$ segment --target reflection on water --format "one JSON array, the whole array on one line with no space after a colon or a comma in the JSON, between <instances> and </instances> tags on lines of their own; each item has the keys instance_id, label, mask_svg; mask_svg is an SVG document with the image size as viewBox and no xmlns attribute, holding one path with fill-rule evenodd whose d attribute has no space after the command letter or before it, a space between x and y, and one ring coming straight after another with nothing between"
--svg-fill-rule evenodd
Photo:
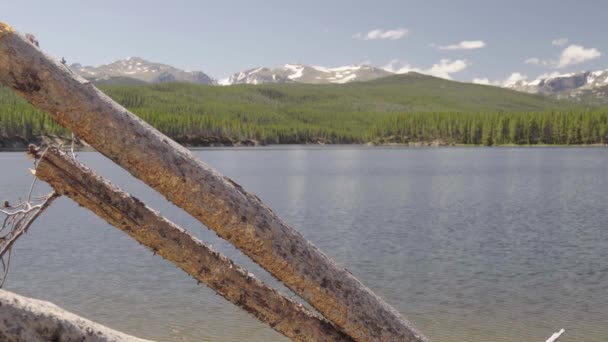
<instances>
[{"instance_id":1,"label":"reflection on water","mask_svg":"<svg viewBox=\"0 0 608 342\"><path fill-rule=\"evenodd\" d=\"M384 148L336 147L320 148L292 147L282 148L199 150L194 153L256 194L314 243L348 269L414 323L434 341L542 341L563 326L568 341L604 342L608 335L608 225L607 192L608 150L599 148ZM60 199L16 246L7 290L51 301L81 315L138 336L165 341L241 341L285 340L259 323L121 233L67 199ZM138 181L96 153L81 153L79 159L263 278L293 296L240 253ZM19 153L0 153L0 200L23 197L29 187L28 161Z\"/></svg>"}]
</instances>

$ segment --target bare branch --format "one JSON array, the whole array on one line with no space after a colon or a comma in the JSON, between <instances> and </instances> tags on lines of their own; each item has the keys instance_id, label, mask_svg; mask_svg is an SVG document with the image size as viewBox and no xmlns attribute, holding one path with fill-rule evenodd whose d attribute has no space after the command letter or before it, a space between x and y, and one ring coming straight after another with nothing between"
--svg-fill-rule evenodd
<instances>
[{"instance_id":1,"label":"bare branch","mask_svg":"<svg viewBox=\"0 0 608 342\"><path fill-rule=\"evenodd\" d=\"M54 192L46 197L40 204L32 205L28 203L25 203L21 206L25 208L12 211L4 210L0 210L6 217L2 228L0 231L2 235L0 238L0 257L3 267L2 272L3 274L0 280L0 289L4 284L9 269L12 247L19 237L23 235L37 218L44 212L59 195Z\"/></svg>"},{"instance_id":2,"label":"bare branch","mask_svg":"<svg viewBox=\"0 0 608 342\"><path fill-rule=\"evenodd\" d=\"M349 337L338 330L327 321L318 317L299 304L291 300L259 280L247 271L219 253L210 248L181 228L169 221L137 199L100 177L59 149L51 147L40 160L37 173L40 178L48 183L59 193L65 195L124 232L157 254L168 260L233 303L284 335L297 341L352 341Z\"/></svg>"},{"instance_id":3,"label":"bare branch","mask_svg":"<svg viewBox=\"0 0 608 342\"><path fill-rule=\"evenodd\" d=\"M4 25L4 30L0 25L0 82L14 91L36 107L47 112L58 123L71 130L80 138L153 188L238 248L309 303L338 327L358 341L426 341L425 337L394 309L363 284L343 267L337 264L273 212L256 196L248 192L238 184L196 158L192 153L138 118L83 79L72 73L63 65L47 55L25 38Z\"/></svg>"},{"instance_id":4,"label":"bare branch","mask_svg":"<svg viewBox=\"0 0 608 342\"><path fill-rule=\"evenodd\" d=\"M562 328L561 330L553 334L552 335L549 339L546 340L546 342L556 342L559 338L565 331L566 330Z\"/></svg>"},{"instance_id":5,"label":"bare branch","mask_svg":"<svg viewBox=\"0 0 608 342\"><path fill-rule=\"evenodd\" d=\"M2 226L0 229L0 259L2 262L2 275L0 279L0 289L4 285L9 269L12 252L12 247L17 240L26 232L32 224L51 204L59 195L54 192L42 197L31 197L36 184L37 178L35 174L39 159L46 151L39 155L40 148L30 144L28 151L28 155L34 159L34 177L32 183L28 192L26 201L21 201L16 205L12 205L7 201L4 202L3 209L0 209L0 214L5 215Z\"/></svg>"}]
</instances>

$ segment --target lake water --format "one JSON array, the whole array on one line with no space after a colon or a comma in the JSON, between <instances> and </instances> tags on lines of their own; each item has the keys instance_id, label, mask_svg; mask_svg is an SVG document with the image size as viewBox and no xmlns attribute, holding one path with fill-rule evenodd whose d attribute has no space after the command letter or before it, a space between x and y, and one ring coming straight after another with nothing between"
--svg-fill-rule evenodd
<instances>
[{"instance_id":1,"label":"lake water","mask_svg":"<svg viewBox=\"0 0 608 342\"><path fill-rule=\"evenodd\" d=\"M242 149L197 150L195 154L257 195L312 242L344 266L410 320L433 341L543 341L560 328L565 328L564 342L603 342L608 341L608 148L374 148L347 146L343 147L281 147ZM85 317L140 337L166 341L281 341L285 339L143 247L68 199L60 198L15 246L10 272L5 288L23 295L48 300ZM97 153L79 153L79 159L273 285L278 284L228 244L154 192ZM26 195L31 179L26 170L30 165L23 153L0 153L0 199L14 200ZM49 190L41 185L35 193L44 194Z\"/></svg>"}]
</instances>

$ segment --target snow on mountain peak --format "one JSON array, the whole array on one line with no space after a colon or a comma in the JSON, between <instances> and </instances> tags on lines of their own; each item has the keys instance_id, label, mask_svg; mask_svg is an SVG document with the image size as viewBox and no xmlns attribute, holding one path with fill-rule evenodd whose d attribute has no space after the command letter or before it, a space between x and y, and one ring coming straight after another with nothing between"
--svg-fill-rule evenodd
<instances>
[{"instance_id":1,"label":"snow on mountain peak","mask_svg":"<svg viewBox=\"0 0 608 342\"><path fill-rule=\"evenodd\" d=\"M218 84L222 85L243 84L292 83L323 84L341 84L357 81L366 81L382 77L393 75L394 72L367 65L355 65L334 67L316 66L309 66L298 63L289 63L275 68L257 67L236 73L227 78L217 81L200 71L187 71L164 64L152 62L139 57L127 57L127 58L96 67L83 65L75 63L70 66L72 70L81 76L91 80L110 80L114 78L123 78L122 81L135 80L151 83L178 82L184 82L200 84ZM560 98L604 98L608 99L608 68L607 70L587 71L562 74L555 72L541 75L533 80L529 80L522 74L514 73L503 83L504 87L520 91L554 96Z\"/></svg>"},{"instance_id":2,"label":"snow on mountain peak","mask_svg":"<svg viewBox=\"0 0 608 342\"><path fill-rule=\"evenodd\" d=\"M302 77L303 76L303 72L305 68L304 66L295 64L286 64L284 67L289 70L293 73L287 76L290 80L295 80Z\"/></svg>"},{"instance_id":3,"label":"snow on mountain peak","mask_svg":"<svg viewBox=\"0 0 608 342\"><path fill-rule=\"evenodd\" d=\"M506 82L503 86L516 90L531 93L535 93L553 96L560 98L580 99L591 95L596 98L608 98L608 70L600 70L596 71L587 71L563 74L555 73L542 75L532 81L521 80L517 82Z\"/></svg>"},{"instance_id":4,"label":"snow on mountain peak","mask_svg":"<svg viewBox=\"0 0 608 342\"><path fill-rule=\"evenodd\" d=\"M90 66L83 66L79 64L73 64L69 67L81 76L89 79L98 80L106 80L114 78L126 77L132 79L150 83L179 82L185 82L201 84L215 84L216 81L201 71L186 71L164 64L151 62L139 57L127 57L126 59L120 60L107 64L96 67Z\"/></svg>"},{"instance_id":5,"label":"snow on mountain peak","mask_svg":"<svg viewBox=\"0 0 608 342\"><path fill-rule=\"evenodd\" d=\"M228 83L231 84L253 84L276 83L310 83L315 84L332 83L341 84L356 81L364 81L391 75L391 73L381 69L368 66L357 65L351 66L344 66L332 68L321 66L311 66L295 63L289 63L280 67L272 68L259 68L237 73L230 77Z\"/></svg>"}]
</instances>

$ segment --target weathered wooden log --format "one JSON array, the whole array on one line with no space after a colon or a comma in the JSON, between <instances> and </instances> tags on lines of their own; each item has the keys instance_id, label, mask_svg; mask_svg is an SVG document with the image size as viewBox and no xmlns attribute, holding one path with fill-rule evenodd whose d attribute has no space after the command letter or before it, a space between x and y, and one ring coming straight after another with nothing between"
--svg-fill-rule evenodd
<instances>
[{"instance_id":1,"label":"weathered wooden log","mask_svg":"<svg viewBox=\"0 0 608 342\"><path fill-rule=\"evenodd\" d=\"M352 341L349 337L325 320L320 318L301 305L289 299L225 257L204 244L187 232L148 207L136 198L121 190L57 148L49 147L39 161L35 175L52 186L57 194L65 195L132 237L140 243L182 269L197 280L203 283L228 300L251 314L277 331L296 341Z\"/></svg>"},{"instance_id":2,"label":"weathered wooden log","mask_svg":"<svg viewBox=\"0 0 608 342\"><path fill-rule=\"evenodd\" d=\"M11 88L36 107L45 111L57 122L71 130L81 139L146 183L238 248L309 303L328 319L357 341L425 341L424 337L413 328L411 324L343 267L338 265L270 210L260 199L198 159L188 150L173 141L112 100L88 82L74 74L62 64L50 57L4 23L0 28L0 83Z\"/></svg>"},{"instance_id":3,"label":"weathered wooden log","mask_svg":"<svg viewBox=\"0 0 608 342\"><path fill-rule=\"evenodd\" d=\"M4 290L0 290L0 341L9 342L26 341L31 342L66 341L99 342L152 342L124 334L66 311L51 303L21 296Z\"/></svg>"},{"instance_id":4,"label":"weathered wooden log","mask_svg":"<svg viewBox=\"0 0 608 342\"><path fill-rule=\"evenodd\" d=\"M563 329L559 329L561 330L553 334L552 335L548 340L547 338L546 342L556 342L565 331L566 330L562 328Z\"/></svg>"}]
</instances>

